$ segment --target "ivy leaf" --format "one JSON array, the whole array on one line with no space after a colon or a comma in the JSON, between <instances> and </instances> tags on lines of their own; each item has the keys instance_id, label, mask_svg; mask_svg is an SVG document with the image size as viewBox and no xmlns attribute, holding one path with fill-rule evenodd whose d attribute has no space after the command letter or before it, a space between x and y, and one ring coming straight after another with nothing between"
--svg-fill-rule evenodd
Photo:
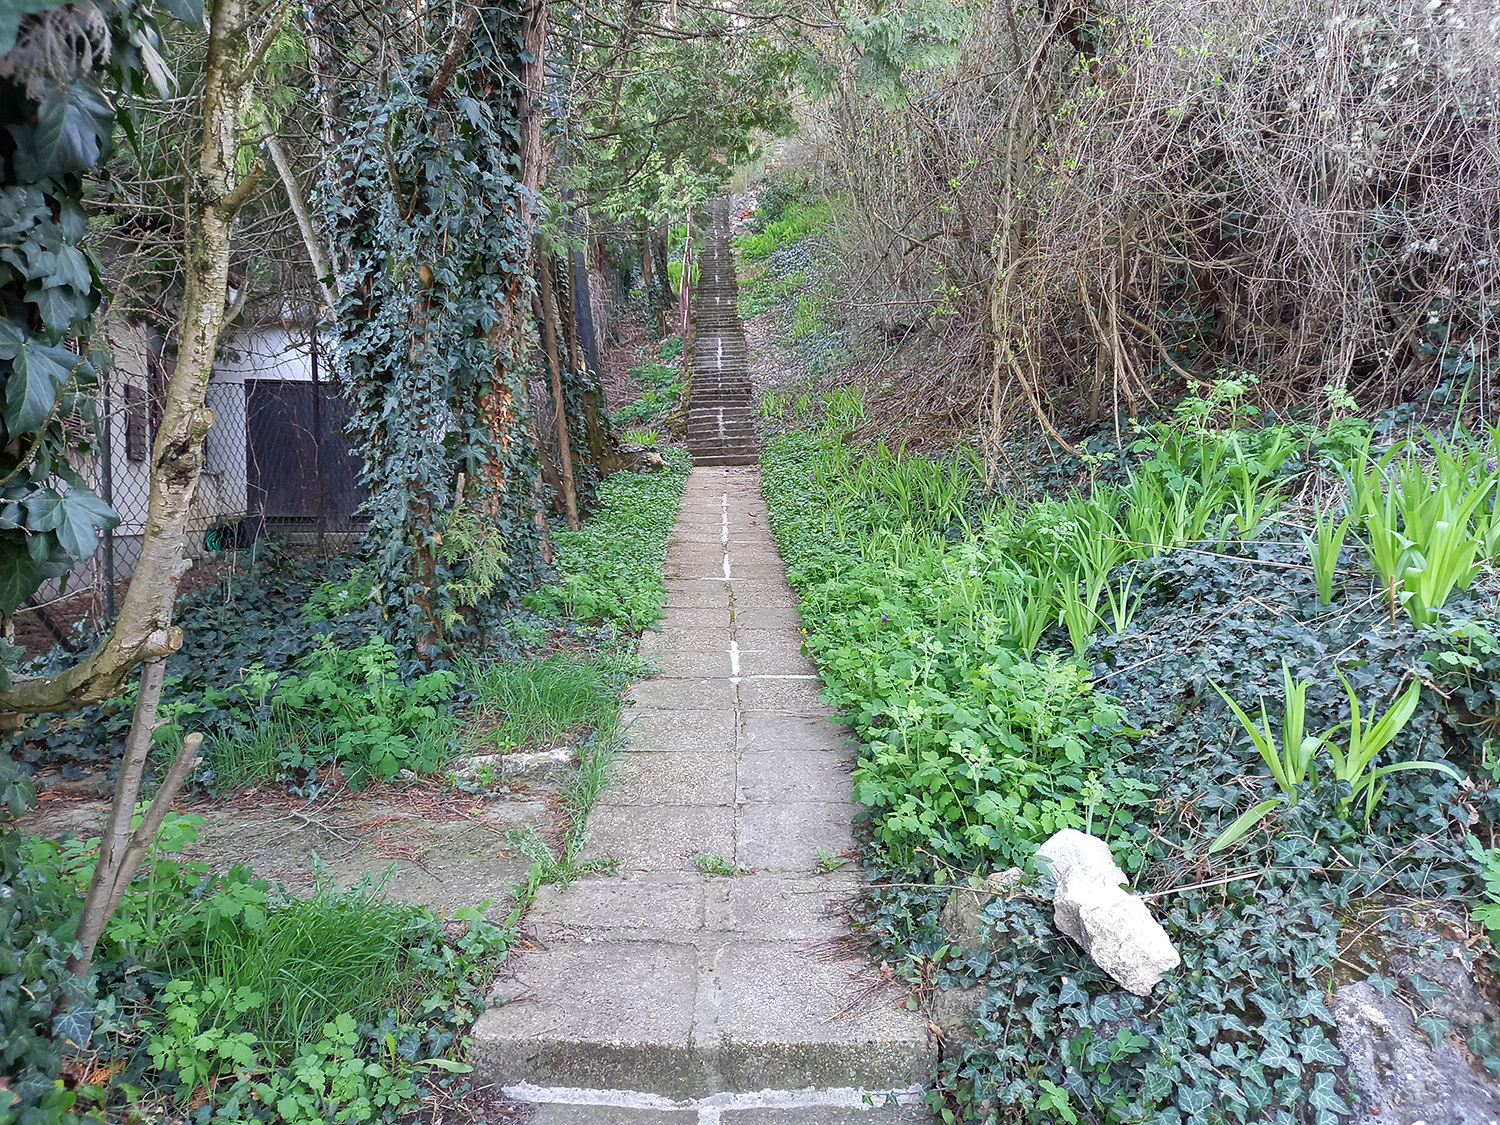
<instances>
[{"instance_id":1,"label":"ivy leaf","mask_svg":"<svg viewBox=\"0 0 1500 1125\"><path fill-rule=\"evenodd\" d=\"M1365 981L1385 997L1389 997L1398 986L1398 982L1390 977L1377 972L1370 975Z\"/></svg>"},{"instance_id":2,"label":"ivy leaf","mask_svg":"<svg viewBox=\"0 0 1500 1125\"><path fill-rule=\"evenodd\" d=\"M92 310L88 299L65 287L51 285L44 287L28 288L27 300L36 304L48 338L54 344L67 335L74 322L86 320Z\"/></svg>"},{"instance_id":3,"label":"ivy leaf","mask_svg":"<svg viewBox=\"0 0 1500 1125\"><path fill-rule=\"evenodd\" d=\"M1417 974L1412 974L1407 978L1407 982L1424 1000L1431 1001L1444 994L1444 989L1442 985L1432 982Z\"/></svg>"},{"instance_id":4,"label":"ivy leaf","mask_svg":"<svg viewBox=\"0 0 1500 1125\"><path fill-rule=\"evenodd\" d=\"M53 489L42 490L25 501L28 514L27 527L34 531L55 531L60 545L80 561L91 556L97 546L97 528L118 526L120 519L114 510L88 489L75 487L64 495Z\"/></svg>"},{"instance_id":5,"label":"ivy leaf","mask_svg":"<svg viewBox=\"0 0 1500 1125\"><path fill-rule=\"evenodd\" d=\"M1417 1026L1426 1033L1435 1048L1440 1046L1445 1036L1452 1031L1452 1025L1448 1020L1432 1014L1428 1014L1416 1019Z\"/></svg>"},{"instance_id":6,"label":"ivy leaf","mask_svg":"<svg viewBox=\"0 0 1500 1125\"><path fill-rule=\"evenodd\" d=\"M37 124L32 139L32 150L27 156L34 172L76 172L85 170L97 163L113 127L114 111L96 84L86 78L78 78L63 88L50 90L37 110ZM37 179L42 177L34 175L24 178Z\"/></svg>"},{"instance_id":7,"label":"ivy leaf","mask_svg":"<svg viewBox=\"0 0 1500 1125\"><path fill-rule=\"evenodd\" d=\"M40 586L42 579L40 567L32 557L25 541L11 536L0 537L0 611L10 616Z\"/></svg>"},{"instance_id":8,"label":"ivy leaf","mask_svg":"<svg viewBox=\"0 0 1500 1125\"><path fill-rule=\"evenodd\" d=\"M1308 1095L1309 1104L1316 1110L1340 1115L1348 1115L1349 1109L1345 1102L1335 1091L1333 1074L1325 1071L1316 1075L1313 1088Z\"/></svg>"},{"instance_id":9,"label":"ivy leaf","mask_svg":"<svg viewBox=\"0 0 1500 1125\"><path fill-rule=\"evenodd\" d=\"M63 285L70 286L81 294L88 294L92 288L92 275L87 257L77 246L65 245L56 254L56 271L46 280L49 286Z\"/></svg>"},{"instance_id":10,"label":"ivy leaf","mask_svg":"<svg viewBox=\"0 0 1500 1125\"><path fill-rule=\"evenodd\" d=\"M1183 1086L1178 1089L1177 1099L1178 1107L1182 1112L1190 1114L1206 1112L1213 1107L1213 1095L1211 1091L1191 1086Z\"/></svg>"},{"instance_id":11,"label":"ivy leaf","mask_svg":"<svg viewBox=\"0 0 1500 1125\"><path fill-rule=\"evenodd\" d=\"M81 357L60 346L39 343L9 323L0 323L0 359L10 359L12 368L5 385L5 424L12 437L38 429L46 420L73 370L84 365Z\"/></svg>"},{"instance_id":12,"label":"ivy leaf","mask_svg":"<svg viewBox=\"0 0 1500 1125\"><path fill-rule=\"evenodd\" d=\"M74 1002L53 1017L53 1034L58 1040L70 1041L79 1048L86 1048L91 1037L94 1019L94 1010L91 1005Z\"/></svg>"},{"instance_id":13,"label":"ivy leaf","mask_svg":"<svg viewBox=\"0 0 1500 1125\"><path fill-rule=\"evenodd\" d=\"M161 4L173 17L197 29L202 29L204 25L203 8L202 0L160 0Z\"/></svg>"},{"instance_id":14,"label":"ivy leaf","mask_svg":"<svg viewBox=\"0 0 1500 1125\"><path fill-rule=\"evenodd\" d=\"M1265 1067L1289 1071L1295 1074L1300 1074L1301 1068L1297 1060L1293 1057L1285 1040L1278 1037L1269 1040L1259 1056L1260 1063Z\"/></svg>"},{"instance_id":15,"label":"ivy leaf","mask_svg":"<svg viewBox=\"0 0 1500 1125\"><path fill-rule=\"evenodd\" d=\"M1315 1025L1308 1028L1301 1037L1298 1044L1298 1053L1304 1063L1337 1066L1343 1065L1345 1060L1335 1046L1326 1036L1321 1027Z\"/></svg>"}]
</instances>

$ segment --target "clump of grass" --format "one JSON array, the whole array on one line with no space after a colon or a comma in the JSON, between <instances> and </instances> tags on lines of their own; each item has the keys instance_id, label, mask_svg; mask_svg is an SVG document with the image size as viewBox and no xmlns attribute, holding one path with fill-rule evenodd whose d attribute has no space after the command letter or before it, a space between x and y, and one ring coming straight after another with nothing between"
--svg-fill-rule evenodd
<instances>
[{"instance_id":1,"label":"clump of grass","mask_svg":"<svg viewBox=\"0 0 1500 1125\"><path fill-rule=\"evenodd\" d=\"M205 1023L236 1024L250 1031L276 1055L286 1055L333 1016L348 1012L358 1020L374 1020L401 989L407 974L404 951L424 927L421 909L384 898L384 879L367 878L345 891L323 872L310 898L266 891L259 881L230 879L210 903L184 921L186 932L178 934L178 955L173 957L175 973L202 986L221 980L223 1003L252 994L263 1002L222 1012Z\"/></svg>"},{"instance_id":2,"label":"clump of grass","mask_svg":"<svg viewBox=\"0 0 1500 1125\"><path fill-rule=\"evenodd\" d=\"M528 745L546 746L570 731L586 730L597 732L607 742L618 728L620 695L629 678L640 673L637 658L620 655L602 655L589 661L567 654L558 654L539 660L521 660L469 665L465 677L481 705L503 712L504 717L489 736L504 751Z\"/></svg>"}]
</instances>

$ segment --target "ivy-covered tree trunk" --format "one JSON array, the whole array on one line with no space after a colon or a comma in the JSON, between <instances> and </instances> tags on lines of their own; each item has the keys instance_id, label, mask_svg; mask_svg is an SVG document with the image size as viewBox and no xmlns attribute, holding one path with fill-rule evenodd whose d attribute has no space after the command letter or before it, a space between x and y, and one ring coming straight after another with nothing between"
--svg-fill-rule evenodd
<instances>
[{"instance_id":1,"label":"ivy-covered tree trunk","mask_svg":"<svg viewBox=\"0 0 1500 1125\"><path fill-rule=\"evenodd\" d=\"M525 410L520 359L529 328L531 242L541 165L542 65L547 9L540 0L515 8L450 1L421 8L422 31L409 58L376 67L363 52L348 49L339 27L321 26L318 50L340 67L341 103L349 108L341 148L328 162L321 193L338 276L340 371L355 406L350 425L363 447L369 533L390 632L423 651L453 648L482 629L485 606L503 602L528 583L537 550L536 451ZM423 52L426 43L446 43L442 57Z\"/></svg>"},{"instance_id":2,"label":"ivy-covered tree trunk","mask_svg":"<svg viewBox=\"0 0 1500 1125\"><path fill-rule=\"evenodd\" d=\"M503 263L509 276L500 293L489 338L495 357L493 373L479 403L493 444L493 454L481 468L487 505L492 516L498 517L501 499L507 491L505 461L510 454L518 419L512 381L526 377L522 368L524 309L529 302L525 264L518 270L514 261ZM534 204L544 178L545 144L541 131L545 105L545 50L549 12L547 0L527 0L521 11L521 54L519 72L519 135L516 156L520 188L513 202L518 233L524 232L530 248L536 222ZM566 491L571 473L566 447L562 452L562 483ZM569 522L576 527L576 509Z\"/></svg>"},{"instance_id":3,"label":"ivy-covered tree trunk","mask_svg":"<svg viewBox=\"0 0 1500 1125\"><path fill-rule=\"evenodd\" d=\"M114 628L102 646L81 662L54 677L17 677L12 691L0 693L0 706L15 712L39 712L69 709L118 694L130 674L142 660L169 655L181 645L181 633L170 624L179 580L190 564L185 555L189 509L203 466L205 436L214 418L205 396L225 315L230 252L235 216L262 179L265 166L257 159L243 175L241 124L249 104L253 74L278 25L268 29L257 51L250 46L247 0L211 0L206 11L209 33L202 101L202 131L196 159L188 174L186 195L189 220L185 260L185 284L178 330L178 358L168 385L151 458L150 494L141 552Z\"/></svg>"}]
</instances>

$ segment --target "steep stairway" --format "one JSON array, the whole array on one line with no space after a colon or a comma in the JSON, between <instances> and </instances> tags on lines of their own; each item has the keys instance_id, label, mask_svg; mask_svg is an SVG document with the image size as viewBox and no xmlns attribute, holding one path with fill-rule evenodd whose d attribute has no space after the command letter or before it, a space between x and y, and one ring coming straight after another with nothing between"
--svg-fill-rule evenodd
<instances>
[{"instance_id":1,"label":"steep stairway","mask_svg":"<svg viewBox=\"0 0 1500 1125\"><path fill-rule=\"evenodd\" d=\"M758 442L751 410L751 390L743 329L737 313L737 280L730 241L728 197L720 197L710 204L711 220L705 244L698 259L699 279L692 307L694 334L692 378L688 412L687 441L695 465L703 467L749 465L757 462Z\"/></svg>"}]
</instances>

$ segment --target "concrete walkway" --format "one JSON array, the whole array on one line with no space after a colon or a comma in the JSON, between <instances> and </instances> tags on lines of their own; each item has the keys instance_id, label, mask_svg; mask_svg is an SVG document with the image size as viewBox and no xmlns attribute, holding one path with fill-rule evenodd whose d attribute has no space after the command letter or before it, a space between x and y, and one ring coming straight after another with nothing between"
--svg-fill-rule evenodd
<instances>
[{"instance_id":1,"label":"concrete walkway","mask_svg":"<svg viewBox=\"0 0 1500 1125\"><path fill-rule=\"evenodd\" d=\"M538 948L512 956L513 977L499 987L509 1002L483 1015L475 1029L476 1082L500 1082L511 1096L538 1103L536 1122L866 1123L931 1120L917 1107L869 1109L865 1096L911 1090L929 1077L934 1056L924 1023L871 968L862 941L851 939L843 911L859 880L853 864L823 871L854 851L846 737L819 702L815 671L800 651L800 622L769 527L754 468L707 468L692 472L666 558L669 609L661 633L646 633L641 651L660 663L663 674L634 688L628 743L616 761L614 781L590 819L587 858L618 860L618 875L587 878L565 889L544 888L528 920ZM743 874L701 874L701 865Z\"/></svg>"}]
</instances>

